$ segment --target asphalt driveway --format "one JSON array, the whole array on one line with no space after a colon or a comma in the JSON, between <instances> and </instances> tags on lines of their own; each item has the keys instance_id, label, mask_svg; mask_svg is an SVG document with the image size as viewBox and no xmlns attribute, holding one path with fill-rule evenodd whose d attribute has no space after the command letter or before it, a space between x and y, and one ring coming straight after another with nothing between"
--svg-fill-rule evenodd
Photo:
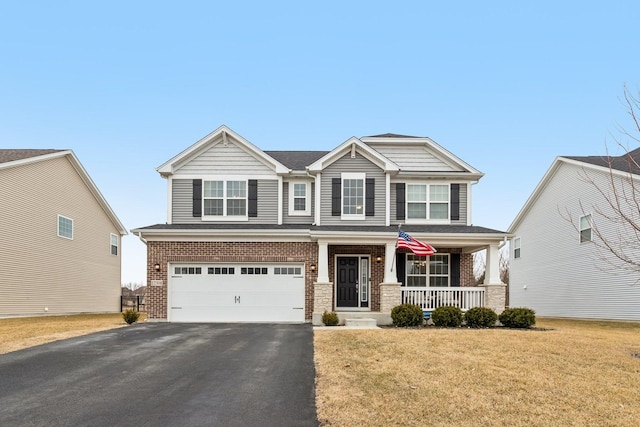
<instances>
[{"instance_id":1,"label":"asphalt driveway","mask_svg":"<svg viewBox=\"0 0 640 427\"><path fill-rule=\"evenodd\" d=\"M60 426L317 426L315 404L312 326L305 325L242 324L157 324L138 325L65 340L7 354L0 356L0 426L44 425Z\"/></svg>"}]
</instances>

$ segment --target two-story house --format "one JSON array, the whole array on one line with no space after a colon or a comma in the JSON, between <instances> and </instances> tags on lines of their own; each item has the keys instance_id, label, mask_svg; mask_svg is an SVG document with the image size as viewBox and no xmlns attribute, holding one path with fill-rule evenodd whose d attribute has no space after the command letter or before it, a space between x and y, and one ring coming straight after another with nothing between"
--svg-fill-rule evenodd
<instances>
[{"instance_id":1,"label":"two-story house","mask_svg":"<svg viewBox=\"0 0 640 427\"><path fill-rule=\"evenodd\" d=\"M456 304L465 309L478 305L492 306L500 311L504 308L505 290L498 276L498 248L507 234L471 224L471 187L484 175L428 138L388 134L360 138L352 137L330 151L264 151L223 125L156 169L167 182L168 205L167 222L133 230L148 246L148 319L181 322L254 322L311 321L318 325L323 311L337 311L341 318L363 317L376 319L379 324L390 323L390 308L404 301L419 303L427 311L442 303ZM413 237L433 245L438 253L426 258L396 248L399 226ZM486 285L474 288L473 252L487 248Z\"/></svg>"}]
</instances>

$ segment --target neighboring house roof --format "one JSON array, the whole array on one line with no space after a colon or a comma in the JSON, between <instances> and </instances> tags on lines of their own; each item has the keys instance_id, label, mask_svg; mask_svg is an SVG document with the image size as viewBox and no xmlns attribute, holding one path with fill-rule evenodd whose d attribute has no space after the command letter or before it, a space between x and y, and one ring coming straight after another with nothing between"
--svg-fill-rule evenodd
<instances>
[{"instance_id":1,"label":"neighboring house roof","mask_svg":"<svg viewBox=\"0 0 640 427\"><path fill-rule=\"evenodd\" d=\"M514 233L515 230L544 190L558 169L563 164L571 164L576 165L584 169L596 170L607 173L610 172L617 175L626 176L630 173L636 175L640 175L640 168L636 165L640 164L640 148L639 148L620 156L560 156L556 158L523 206L509 227L508 233Z\"/></svg>"},{"instance_id":2,"label":"neighboring house roof","mask_svg":"<svg viewBox=\"0 0 640 427\"><path fill-rule=\"evenodd\" d=\"M58 158L66 157L79 175L82 180L105 212L112 222L118 229L121 235L129 234L121 222L78 159L72 150L41 149L0 149L0 170Z\"/></svg>"},{"instance_id":3,"label":"neighboring house roof","mask_svg":"<svg viewBox=\"0 0 640 427\"><path fill-rule=\"evenodd\" d=\"M273 151L269 150L264 152L292 170L305 170L305 168L316 161L320 158L329 153L329 151Z\"/></svg>"}]
</instances>

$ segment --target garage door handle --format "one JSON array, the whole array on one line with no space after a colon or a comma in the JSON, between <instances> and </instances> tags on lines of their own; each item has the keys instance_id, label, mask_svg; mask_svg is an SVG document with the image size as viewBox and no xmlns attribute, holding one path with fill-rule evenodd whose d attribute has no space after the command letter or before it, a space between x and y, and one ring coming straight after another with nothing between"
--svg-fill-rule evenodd
<instances>
[{"instance_id":1,"label":"garage door handle","mask_svg":"<svg viewBox=\"0 0 640 427\"><path fill-rule=\"evenodd\" d=\"M303 307L294 307L291 309L298 310L302 310L305 308Z\"/></svg>"},{"instance_id":2,"label":"garage door handle","mask_svg":"<svg viewBox=\"0 0 640 427\"><path fill-rule=\"evenodd\" d=\"M182 307L171 307L171 309L182 309Z\"/></svg>"},{"instance_id":3,"label":"garage door handle","mask_svg":"<svg viewBox=\"0 0 640 427\"><path fill-rule=\"evenodd\" d=\"M240 296L236 296L234 297L235 299L235 303L238 304L240 303Z\"/></svg>"}]
</instances>

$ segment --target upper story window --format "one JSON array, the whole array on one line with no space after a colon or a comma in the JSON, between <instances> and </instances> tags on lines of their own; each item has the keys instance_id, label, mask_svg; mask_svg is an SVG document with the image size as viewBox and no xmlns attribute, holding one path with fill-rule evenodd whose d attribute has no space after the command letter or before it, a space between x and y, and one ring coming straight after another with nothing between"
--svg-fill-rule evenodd
<instances>
[{"instance_id":1,"label":"upper story window","mask_svg":"<svg viewBox=\"0 0 640 427\"><path fill-rule=\"evenodd\" d=\"M111 255L118 255L119 237L118 235L111 233L110 236L110 251Z\"/></svg>"},{"instance_id":2,"label":"upper story window","mask_svg":"<svg viewBox=\"0 0 640 427\"><path fill-rule=\"evenodd\" d=\"M590 214L584 215L579 218L579 227L580 243L586 242L590 242L592 239L592 225L591 216Z\"/></svg>"},{"instance_id":3,"label":"upper story window","mask_svg":"<svg viewBox=\"0 0 640 427\"><path fill-rule=\"evenodd\" d=\"M514 259L520 258L521 256L521 238L517 237L513 239L513 249Z\"/></svg>"},{"instance_id":4,"label":"upper story window","mask_svg":"<svg viewBox=\"0 0 640 427\"><path fill-rule=\"evenodd\" d=\"M289 215L311 215L310 190L310 183L306 182L289 182Z\"/></svg>"},{"instance_id":5,"label":"upper story window","mask_svg":"<svg viewBox=\"0 0 640 427\"><path fill-rule=\"evenodd\" d=\"M203 181L203 217L215 218L234 217L247 218L247 181L243 180L217 180L215 181Z\"/></svg>"},{"instance_id":6,"label":"upper story window","mask_svg":"<svg viewBox=\"0 0 640 427\"><path fill-rule=\"evenodd\" d=\"M450 186L445 184L407 184L406 200L407 206L407 221L449 220L449 190Z\"/></svg>"},{"instance_id":7,"label":"upper story window","mask_svg":"<svg viewBox=\"0 0 640 427\"><path fill-rule=\"evenodd\" d=\"M73 239L73 219L68 218L58 214L58 219L57 236L69 239Z\"/></svg>"},{"instance_id":8,"label":"upper story window","mask_svg":"<svg viewBox=\"0 0 640 427\"><path fill-rule=\"evenodd\" d=\"M342 181L342 219L365 219L365 173L344 173L341 175Z\"/></svg>"},{"instance_id":9,"label":"upper story window","mask_svg":"<svg viewBox=\"0 0 640 427\"><path fill-rule=\"evenodd\" d=\"M450 269L449 254L436 254L430 257L421 256L417 256L413 254L407 254L406 261L406 286L415 287L413 286L424 287L448 287L450 284Z\"/></svg>"}]
</instances>

